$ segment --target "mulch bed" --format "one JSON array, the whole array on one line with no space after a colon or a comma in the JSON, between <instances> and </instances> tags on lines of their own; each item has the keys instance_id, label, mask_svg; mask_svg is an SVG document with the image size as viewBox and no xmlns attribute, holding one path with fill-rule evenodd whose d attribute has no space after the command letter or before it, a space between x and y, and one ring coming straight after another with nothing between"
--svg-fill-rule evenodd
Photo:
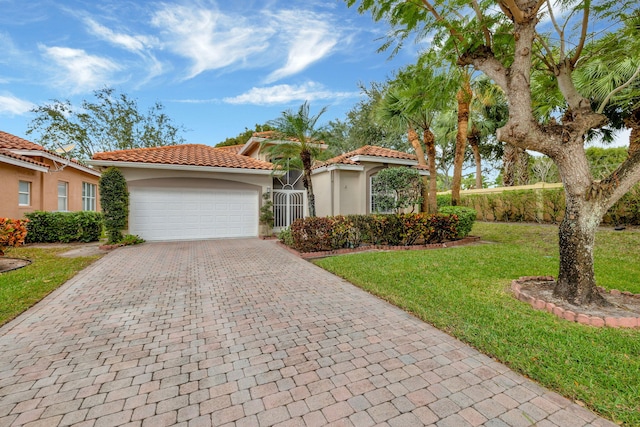
<instances>
[{"instance_id":1,"label":"mulch bed","mask_svg":"<svg viewBox=\"0 0 640 427\"><path fill-rule=\"evenodd\" d=\"M32 260L17 258L10 258L3 256L0 259L0 273L2 273L18 269L30 264Z\"/></svg>"}]
</instances>

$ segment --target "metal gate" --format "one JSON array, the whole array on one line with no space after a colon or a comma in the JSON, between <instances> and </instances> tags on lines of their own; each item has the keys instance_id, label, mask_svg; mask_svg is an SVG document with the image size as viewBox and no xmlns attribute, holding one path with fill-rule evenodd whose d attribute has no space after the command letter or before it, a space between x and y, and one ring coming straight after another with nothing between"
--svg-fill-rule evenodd
<instances>
[{"instance_id":1,"label":"metal gate","mask_svg":"<svg viewBox=\"0 0 640 427\"><path fill-rule=\"evenodd\" d=\"M274 229L280 229L288 227L295 219L304 217L306 199L304 190L279 190L273 190L274 227Z\"/></svg>"}]
</instances>

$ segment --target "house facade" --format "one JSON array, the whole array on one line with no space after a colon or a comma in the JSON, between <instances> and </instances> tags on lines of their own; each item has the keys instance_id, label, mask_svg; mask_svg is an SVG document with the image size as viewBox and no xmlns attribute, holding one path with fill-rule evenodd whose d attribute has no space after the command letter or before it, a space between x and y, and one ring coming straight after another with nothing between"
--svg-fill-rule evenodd
<instances>
[{"instance_id":1,"label":"house facade","mask_svg":"<svg viewBox=\"0 0 640 427\"><path fill-rule=\"evenodd\" d=\"M0 131L0 200L0 217L21 219L28 213L38 210L45 211L100 211L98 188L100 173L75 161L63 157L37 144L11 134Z\"/></svg>"},{"instance_id":2,"label":"house facade","mask_svg":"<svg viewBox=\"0 0 640 427\"><path fill-rule=\"evenodd\" d=\"M95 154L89 163L98 169L114 166L121 170L127 181L130 197L129 233L138 235L147 240L177 240L242 237L254 237L259 235L259 210L264 202L263 195L273 200L276 231L289 225L296 219L308 214L307 199L299 171L280 171L269 162L265 148L274 144L291 142L271 139L268 133L255 134L245 145L218 148L194 144L115 151ZM366 146L314 166L312 175L317 215L322 216L372 213L371 196L371 179L378 171L390 166L418 167L422 174L428 173L420 168L414 155L372 146Z\"/></svg>"}]
</instances>

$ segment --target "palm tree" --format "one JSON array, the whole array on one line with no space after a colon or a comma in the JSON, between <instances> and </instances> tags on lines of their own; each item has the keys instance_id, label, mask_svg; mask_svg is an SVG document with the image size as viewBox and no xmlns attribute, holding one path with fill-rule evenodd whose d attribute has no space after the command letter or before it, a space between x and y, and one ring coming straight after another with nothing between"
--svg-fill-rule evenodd
<instances>
[{"instance_id":1,"label":"palm tree","mask_svg":"<svg viewBox=\"0 0 640 427\"><path fill-rule=\"evenodd\" d=\"M317 121L328 108L324 106L317 115L311 116L309 104L305 101L297 111L287 110L278 118L267 123L273 128L276 136L282 143L271 146L269 152L275 164L286 169L296 168L296 163L294 159L299 160L298 167L302 166L303 176L303 185L307 192L308 209L311 217L316 217L315 200L311 177L311 170L313 162L319 151L322 143L320 137L322 130L316 128Z\"/></svg>"},{"instance_id":2,"label":"palm tree","mask_svg":"<svg viewBox=\"0 0 640 427\"><path fill-rule=\"evenodd\" d=\"M415 65L410 65L398 73L395 80L390 83L390 88L380 104L378 110L378 114L382 119L391 120L398 120L405 124L408 130L408 138L416 153L420 165L428 165L429 178L424 187L426 192L425 203L422 210L432 213L437 212L437 178L435 136L432 130L433 123L440 112L447 108L452 94L452 86L447 75L438 73L421 62ZM422 130L423 142L426 149L426 157L419 138L416 129Z\"/></svg>"}]
</instances>

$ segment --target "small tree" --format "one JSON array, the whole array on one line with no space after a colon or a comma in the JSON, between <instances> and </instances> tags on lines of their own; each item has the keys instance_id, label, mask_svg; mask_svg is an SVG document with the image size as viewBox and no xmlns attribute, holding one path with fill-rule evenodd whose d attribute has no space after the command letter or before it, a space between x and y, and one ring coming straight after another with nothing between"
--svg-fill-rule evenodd
<instances>
[{"instance_id":1,"label":"small tree","mask_svg":"<svg viewBox=\"0 0 640 427\"><path fill-rule=\"evenodd\" d=\"M105 225L107 232L109 243L117 243L121 241L123 237L121 230L126 229L129 210L129 195L126 181L121 171L114 167L110 167L102 173L99 183L102 210L104 215Z\"/></svg>"},{"instance_id":2,"label":"small tree","mask_svg":"<svg viewBox=\"0 0 640 427\"><path fill-rule=\"evenodd\" d=\"M265 228L264 235L269 236L274 225L275 217L274 219L273 204L269 193L264 193L263 196L264 201L260 209L259 221Z\"/></svg>"},{"instance_id":3,"label":"small tree","mask_svg":"<svg viewBox=\"0 0 640 427\"><path fill-rule=\"evenodd\" d=\"M382 211L389 211L394 210L397 214L402 209L412 207L412 212L415 206L421 204L423 200L422 195L423 183L420 177L418 170L404 167L385 168L374 177L372 189L374 193L374 204Z\"/></svg>"}]
</instances>

